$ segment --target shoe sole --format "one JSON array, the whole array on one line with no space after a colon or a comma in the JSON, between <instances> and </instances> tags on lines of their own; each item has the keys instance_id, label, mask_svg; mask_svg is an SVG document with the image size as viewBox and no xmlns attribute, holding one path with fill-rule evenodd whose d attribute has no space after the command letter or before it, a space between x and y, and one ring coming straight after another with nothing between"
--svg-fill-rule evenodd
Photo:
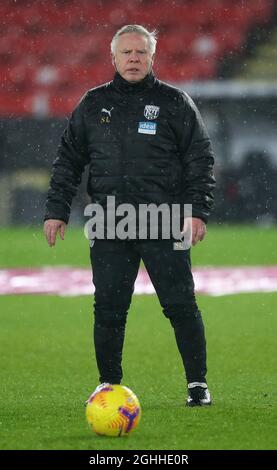
<instances>
[{"instance_id":1,"label":"shoe sole","mask_svg":"<svg viewBox=\"0 0 277 470\"><path fill-rule=\"evenodd\" d=\"M204 407L211 406L212 404L212 402L206 403L197 403L193 402L195 403L190 403L186 402L186 406L189 407Z\"/></svg>"}]
</instances>

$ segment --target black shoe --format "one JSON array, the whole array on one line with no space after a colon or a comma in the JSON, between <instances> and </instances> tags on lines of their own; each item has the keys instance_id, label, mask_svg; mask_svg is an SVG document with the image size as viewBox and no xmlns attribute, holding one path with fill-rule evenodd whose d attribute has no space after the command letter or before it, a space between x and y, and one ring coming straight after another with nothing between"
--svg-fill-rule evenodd
<instances>
[{"instance_id":1,"label":"black shoe","mask_svg":"<svg viewBox=\"0 0 277 470\"><path fill-rule=\"evenodd\" d=\"M194 382L189 384L188 385L188 396L186 404L190 407L199 406L208 406L212 404L211 396L206 384L204 383Z\"/></svg>"}]
</instances>

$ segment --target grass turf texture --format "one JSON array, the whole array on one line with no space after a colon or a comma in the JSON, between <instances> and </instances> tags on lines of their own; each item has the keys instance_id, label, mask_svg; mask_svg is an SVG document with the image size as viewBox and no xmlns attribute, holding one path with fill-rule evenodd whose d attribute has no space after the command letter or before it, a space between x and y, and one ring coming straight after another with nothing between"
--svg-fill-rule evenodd
<instances>
[{"instance_id":1,"label":"grass turf texture","mask_svg":"<svg viewBox=\"0 0 277 470\"><path fill-rule=\"evenodd\" d=\"M208 231L205 241L198 244L192 251L193 264L202 266L209 265L230 265L268 265L277 264L277 252L276 247L277 227L272 227L267 229L254 226L212 226L208 226ZM46 243L41 229L34 228L8 229L0 229L0 268L52 265L66 265L90 267L88 242L84 236L82 228L77 229L69 226L66 232L65 241L61 241L58 236L56 246L50 249Z\"/></svg>"},{"instance_id":2,"label":"grass turf texture","mask_svg":"<svg viewBox=\"0 0 277 470\"><path fill-rule=\"evenodd\" d=\"M276 350L275 343L277 294L246 294L215 298L200 296L199 303L205 321L208 344L208 379L215 405L207 409L189 409L184 406L186 395L181 362L169 322L164 318L155 296L135 296L130 310L124 352L124 383L137 393L142 406L142 420L137 430L128 438L102 438L93 434L86 423L83 402L98 383L92 341L91 297L63 298L51 296L0 296L0 355L1 359L0 378L1 411L0 416L0 449L87 449L91 450L116 449L276 449L276 381L275 366ZM205 244L201 244L193 250L194 264L227 265L276 264L275 245L276 229L263 230L255 228L212 228ZM50 250L45 245L41 234L32 229L4 230L0 231L2 267L31 266L59 264L88 265L86 242L77 230L68 231L67 241Z\"/></svg>"},{"instance_id":3,"label":"grass turf texture","mask_svg":"<svg viewBox=\"0 0 277 470\"><path fill-rule=\"evenodd\" d=\"M142 408L142 421L132 436L120 439L99 437L93 434L86 423L83 403L97 383L97 373L91 339L92 318L89 312L91 301L88 297L70 298L20 296L2 298L0 337L2 365L0 373L1 390L0 449L88 449L92 450L115 449L271 449L276 447L276 413L275 334L277 323L275 314L277 294L254 294L217 298L201 297L199 304L203 307L208 341L209 384L214 398L214 405L209 409L186 408L184 404L186 395L181 364L170 325L160 312L160 308L155 296L135 296L129 316L124 354L124 383L136 392L140 400Z\"/></svg>"}]
</instances>

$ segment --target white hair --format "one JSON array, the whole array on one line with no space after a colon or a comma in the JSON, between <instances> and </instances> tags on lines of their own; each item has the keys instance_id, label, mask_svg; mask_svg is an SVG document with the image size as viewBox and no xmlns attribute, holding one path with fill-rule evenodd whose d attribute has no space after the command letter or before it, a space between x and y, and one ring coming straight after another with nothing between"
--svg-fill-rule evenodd
<instances>
[{"instance_id":1,"label":"white hair","mask_svg":"<svg viewBox=\"0 0 277 470\"><path fill-rule=\"evenodd\" d=\"M154 54L156 49L157 37L157 31L155 30L151 32L149 31L144 27L140 25L126 25L122 27L117 31L112 39L111 44L111 52L114 56L117 43L119 36L120 36L127 33L135 33L140 34L146 37L147 37L151 54Z\"/></svg>"}]
</instances>

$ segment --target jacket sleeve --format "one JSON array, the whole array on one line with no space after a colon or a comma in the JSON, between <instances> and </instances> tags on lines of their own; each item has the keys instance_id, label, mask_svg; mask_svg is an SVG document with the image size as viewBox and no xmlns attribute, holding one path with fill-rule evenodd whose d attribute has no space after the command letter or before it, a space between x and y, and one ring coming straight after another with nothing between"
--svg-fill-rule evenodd
<instances>
[{"instance_id":1,"label":"jacket sleeve","mask_svg":"<svg viewBox=\"0 0 277 470\"><path fill-rule=\"evenodd\" d=\"M81 177L85 167L89 160L88 152L86 142L86 134L84 124L84 113L85 99L83 98L70 117L68 124L62 136L60 144L57 151L57 155L53 163L50 185L47 195L44 220L51 219L58 219L68 223L71 207L72 200L76 193L79 185L81 181Z\"/></svg>"},{"instance_id":2,"label":"jacket sleeve","mask_svg":"<svg viewBox=\"0 0 277 470\"><path fill-rule=\"evenodd\" d=\"M182 202L185 204L192 204L192 217L196 217L202 219L206 224L213 206L214 197L213 193L215 185L215 179L213 174L214 156L210 139L199 111L190 97L185 94L181 94L182 101L180 114L182 120L178 119L178 139L181 161L183 168L183 185Z\"/></svg>"}]
</instances>

